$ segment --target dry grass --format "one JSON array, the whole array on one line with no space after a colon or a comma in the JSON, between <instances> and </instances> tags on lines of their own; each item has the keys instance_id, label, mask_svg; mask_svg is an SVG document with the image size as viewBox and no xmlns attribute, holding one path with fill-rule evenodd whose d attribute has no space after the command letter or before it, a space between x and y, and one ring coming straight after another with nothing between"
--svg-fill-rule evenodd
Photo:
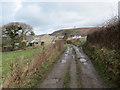
<instances>
[{"instance_id":1,"label":"dry grass","mask_svg":"<svg viewBox=\"0 0 120 90\"><path fill-rule=\"evenodd\" d=\"M59 42L59 43L60 44L56 45L56 49L53 45L49 45L45 46L45 48L44 52L40 53L33 58L32 57L30 61L29 59L29 63L25 66L23 66L23 62L21 62L25 59L24 58L22 55L20 58L15 64L11 63L10 68L11 68L11 72L8 76L3 84L3 87L6 88L12 88L17 86L15 85L19 85L19 87L23 87L27 84L26 83L24 80L32 75L37 74L41 69L43 64L46 64L46 62L49 62L50 58L56 54L58 51L59 53L60 48L62 51L63 47L63 44L64 46L63 42Z\"/></svg>"}]
</instances>

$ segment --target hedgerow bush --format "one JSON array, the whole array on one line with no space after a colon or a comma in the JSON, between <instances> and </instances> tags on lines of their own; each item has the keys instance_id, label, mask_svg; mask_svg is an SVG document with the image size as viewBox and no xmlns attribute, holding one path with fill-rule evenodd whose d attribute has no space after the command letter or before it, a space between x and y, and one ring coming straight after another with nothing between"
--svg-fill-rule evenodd
<instances>
[{"instance_id":1,"label":"hedgerow bush","mask_svg":"<svg viewBox=\"0 0 120 90\"><path fill-rule=\"evenodd\" d=\"M120 50L120 29L119 31L120 27L120 21L117 20L117 19L113 19L109 22L110 23L106 25L98 28L96 31L88 35L87 41L90 43L95 44L99 44L99 46L108 48L114 50L112 49L119 50Z\"/></svg>"},{"instance_id":2,"label":"hedgerow bush","mask_svg":"<svg viewBox=\"0 0 120 90\"><path fill-rule=\"evenodd\" d=\"M98 71L104 79L107 84L108 84L108 87L118 88L118 87L120 88L120 58L120 29L119 31L120 25L120 21L119 21L116 19L109 21L109 24L105 25L104 26L99 28L94 32L88 35L86 44L83 47L83 49L85 52L91 59L94 64L94 65Z\"/></svg>"},{"instance_id":3,"label":"hedgerow bush","mask_svg":"<svg viewBox=\"0 0 120 90\"><path fill-rule=\"evenodd\" d=\"M84 46L83 50L85 51L85 52L89 57L92 61L94 65L99 73L103 78L105 82L106 84L107 82L108 87L116 88L120 87L119 84L120 86L120 63L119 59L120 57L119 53L114 50L109 50L105 48L102 48L98 46L90 45L92 46L88 45L90 46Z\"/></svg>"}]
</instances>

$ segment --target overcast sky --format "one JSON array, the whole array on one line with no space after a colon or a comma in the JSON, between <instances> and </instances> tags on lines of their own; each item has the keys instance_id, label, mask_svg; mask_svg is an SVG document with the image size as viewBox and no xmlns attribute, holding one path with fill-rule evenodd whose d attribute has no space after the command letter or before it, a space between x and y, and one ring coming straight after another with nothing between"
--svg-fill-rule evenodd
<instances>
[{"instance_id":1,"label":"overcast sky","mask_svg":"<svg viewBox=\"0 0 120 90\"><path fill-rule=\"evenodd\" d=\"M14 2L10 0L4 0L4 1L0 3L0 9L2 9L2 13L0 13L0 20L2 20L2 22L0 22L0 26L1 26L10 22L23 22L32 26L34 29L35 34L39 35L37 34L51 33L54 31L61 29L68 28L72 28L75 26L76 28L83 27L90 27L100 25L114 16L116 16L118 12L118 5L117 0L109 0L110 2L106 1L108 0L104 0L101 2L98 1L100 0L93 0L91 3L90 1L88 2L85 0L86 2L47 2L41 2L37 0L37 1L34 0L34 2L32 1L27 2L29 1L24 2L16 0L14 0Z\"/></svg>"}]
</instances>

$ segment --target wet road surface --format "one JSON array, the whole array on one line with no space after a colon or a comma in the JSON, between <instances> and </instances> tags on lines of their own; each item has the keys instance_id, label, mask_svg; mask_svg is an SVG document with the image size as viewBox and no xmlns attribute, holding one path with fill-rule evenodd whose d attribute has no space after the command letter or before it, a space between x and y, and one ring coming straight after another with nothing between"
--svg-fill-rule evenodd
<instances>
[{"instance_id":1,"label":"wet road surface","mask_svg":"<svg viewBox=\"0 0 120 90\"><path fill-rule=\"evenodd\" d=\"M82 49L77 48L79 47L73 46L69 46L57 62L53 67L52 71L48 74L44 81L39 85L38 84L38 88L63 88L64 78L68 68L70 65L70 88L77 88L78 83L82 84L81 85L81 88L105 88L105 84L104 84L99 76L96 71L91 62L88 58L83 52ZM80 72L80 81L78 82L77 78L78 78L76 74L78 72ZM79 69L77 71L76 65L76 63L78 63L77 65L79 65ZM72 52L73 50L73 49L75 50L76 54L75 56Z\"/></svg>"},{"instance_id":2,"label":"wet road surface","mask_svg":"<svg viewBox=\"0 0 120 90\"><path fill-rule=\"evenodd\" d=\"M40 86L40 88L62 88L63 86L64 76L67 70L71 60L72 60L72 48L68 47L67 49L58 61L54 66L53 69L43 82Z\"/></svg>"},{"instance_id":3,"label":"wet road surface","mask_svg":"<svg viewBox=\"0 0 120 90\"><path fill-rule=\"evenodd\" d=\"M82 49L77 48L79 47L74 46L74 48L76 52L77 56L78 64L80 67L80 74L81 72L80 78L81 82L82 86L81 84L82 88L105 88L105 85L98 74L97 73L91 62L88 58L83 52Z\"/></svg>"}]
</instances>

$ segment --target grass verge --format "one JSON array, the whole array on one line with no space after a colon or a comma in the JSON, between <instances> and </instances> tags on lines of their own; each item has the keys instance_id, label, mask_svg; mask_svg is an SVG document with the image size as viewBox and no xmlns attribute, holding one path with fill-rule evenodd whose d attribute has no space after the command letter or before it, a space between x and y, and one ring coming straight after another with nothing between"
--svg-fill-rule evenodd
<instances>
[{"instance_id":1,"label":"grass verge","mask_svg":"<svg viewBox=\"0 0 120 90\"><path fill-rule=\"evenodd\" d=\"M2 61L1 59L2 63L2 72L3 80L4 80L6 76L7 76L10 71L10 64L13 63L13 65L16 61L17 63L17 60L21 57L19 56L24 56L24 59L23 64L26 65L30 59L31 58L35 56L37 54L42 51L40 48L36 48L38 49L29 49L17 51L10 52L6 52L2 53Z\"/></svg>"},{"instance_id":2,"label":"grass verge","mask_svg":"<svg viewBox=\"0 0 120 90\"><path fill-rule=\"evenodd\" d=\"M74 56L75 54L75 59L77 74L76 72L77 80L77 84L78 88L79 88L83 87L81 86L80 73L80 69L79 62L78 62L75 50L73 48L73 52L72 52Z\"/></svg>"},{"instance_id":3,"label":"grass verge","mask_svg":"<svg viewBox=\"0 0 120 90\"><path fill-rule=\"evenodd\" d=\"M63 88L70 88L70 78L71 80L70 75L70 67L69 65L68 70L65 75L63 84Z\"/></svg>"},{"instance_id":4,"label":"grass verge","mask_svg":"<svg viewBox=\"0 0 120 90\"><path fill-rule=\"evenodd\" d=\"M31 88L38 87L38 83L40 85L46 76L52 68L54 63L55 63L64 51L66 50L67 46L66 44L64 47L65 48L63 48L60 50L56 52L54 52L54 54L48 58L47 57L48 60L44 62L42 63L44 64L41 64L39 69L38 72L35 73L31 75L29 75L26 77L25 78L23 82L22 81L21 85L17 85L16 87L19 88L23 87L21 88Z\"/></svg>"},{"instance_id":5,"label":"grass verge","mask_svg":"<svg viewBox=\"0 0 120 90\"><path fill-rule=\"evenodd\" d=\"M70 42L72 43L72 44L79 47L83 46L85 44L86 40L80 40L78 41L74 40Z\"/></svg>"}]
</instances>

